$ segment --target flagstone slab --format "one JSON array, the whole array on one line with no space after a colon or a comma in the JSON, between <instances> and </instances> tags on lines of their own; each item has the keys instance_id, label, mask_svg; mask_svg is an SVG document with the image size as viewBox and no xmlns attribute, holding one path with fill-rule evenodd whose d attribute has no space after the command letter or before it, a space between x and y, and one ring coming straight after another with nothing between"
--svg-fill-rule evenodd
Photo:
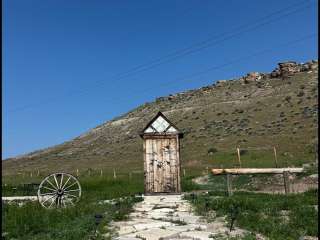
<instances>
[{"instance_id":1,"label":"flagstone slab","mask_svg":"<svg viewBox=\"0 0 320 240\"><path fill-rule=\"evenodd\" d=\"M178 235L181 237L187 237L191 238L195 240L211 240L213 239L209 237L213 235L212 232L200 231L186 231L188 232L183 232Z\"/></svg>"},{"instance_id":2,"label":"flagstone slab","mask_svg":"<svg viewBox=\"0 0 320 240\"><path fill-rule=\"evenodd\" d=\"M183 221L187 223L196 224L194 223L199 223L201 218L200 216L196 216L187 212L177 212L174 216L174 217L178 217L181 221Z\"/></svg>"},{"instance_id":3,"label":"flagstone slab","mask_svg":"<svg viewBox=\"0 0 320 240\"><path fill-rule=\"evenodd\" d=\"M141 238L131 237L122 236L120 237L114 238L117 240L141 240Z\"/></svg>"},{"instance_id":4,"label":"flagstone slab","mask_svg":"<svg viewBox=\"0 0 320 240\"><path fill-rule=\"evenodd\" d=\"M207 229L205 225L189 224L185 225L178 225L169 227L166 229L182 232L189 231L193 231L197 229L205 230Z\"/></svg>"},{"instance_id":5,"label":"flagstone slab","mask_svg":"<svg viewBox=\"0 0 320 240\"><path fill-rule=\"evenodd\" d=\"M153 228L160 228L174 225L171 222L159 221L155 222L147 223L142 223L134 225L133 226L137 231L150 229Z\"/></svg>"},{"instance_id":6,"label":"flagstone slab","mask_svg":"<svg viewBox=\"0 0 320 240\"><path fill-rule=\"evenodd\" d=\"M135 237L142 239L149 240L158 240L161 238L169 237L172 236L177 235L178 232L172 230L162 229L157 228L155 229L151 229L143 231L142 231L129 235Z\"/></svg>"},{"instance_id":7,"label":"flagstone slab","mask_svg":"<svg viewBox=\"0 0 320 240\"><path fill-rule=\"evenodd\" d=\"M153 209L152 212L155 213L173 213L174 211L174 209L170 208L156 208L158 209Z\"/></svg>"},{"instance_id":8,"label":"flagstone slab","mask_svg":"<svg viewBox=\"0 0 320 240\"><path fill-rule=\"evenodd\" d=\"M136 230L133 226L120 226L119 231L118 229L118 233L121 237L121 235L125 235L129 233L133 233L137 231Z\"/></svg>"}]
</instances>

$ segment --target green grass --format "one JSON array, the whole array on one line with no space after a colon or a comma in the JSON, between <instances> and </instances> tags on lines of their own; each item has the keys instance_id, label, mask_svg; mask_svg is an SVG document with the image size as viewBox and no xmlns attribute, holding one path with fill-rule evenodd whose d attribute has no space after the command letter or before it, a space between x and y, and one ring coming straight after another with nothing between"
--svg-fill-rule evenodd
<instances>
[{"instance_id":1,"label":"green grass","mask_svg":"<svg viewBox=\"0 0 320 240\"><path fill-rule=\"evenodd\" d=\"M271 240L280 240L284 239L291 240L295 240L302 236L318 236L318 213L314 206L318 204L318 190L313 190L304 193L285 195L275 195L258 193L241 192L237 192L231 197L226 197L224 193L220 192L210 192L206 195L189 196L185 197L190 200L195 207L198 214L206 216L209 210L213 210L217 212L217 216L226 216L230 225L232 214L236 214L236 226L246 229L254 233L261 233Z\"/></svg>"},{"instance_id":2,"label":"green grass","mask_svg":"<svg viewBox=\"0 0 320 240\"><path fill-rule=\"evenodd\" d=\"M97 213L103 214L104 218L99 231L105 232L109 230L102 227L112 220L123 220L131 210L133 204L140 199L132 196L135 194L143 192L143 178L140 176L131 179L127 178L112 179L104 177L88 177L79 179L82 186L83 194L81 200L75 207L64 209L53 209L49 210L41 207L38 202L30 202L20 206L17 204L5 204L2 213L2 232L7 234L8 239L16 239L47 240L60 239L71 240L88 239L93 233L95 228L94 219L94 215ZM98 204L99 200L104 200L121 197L127 197L113 205L109 204ZM3 195L12 195L12 192L3 189ZM10 187L7 184L7 189Z\"/></svg>"},{"instance_id":3,"label":"green grass","mask_svg":"<svg viewBox=\"0 0 320 240\"><path fill-rule=\"evenodd\" d=\"M192 181L193 178L197 176L198 175L194 175L192 176L187 176L182 178L181 181L181 187L183 192L188 192L194 190L199 190L200 188L201 187L193 182Z\"/></svg>"},{"instance_id":4,"label":"green grass","mask_svg":"<svg viewBox=\"0 0 320 240\"><path fill-rule=\"evenodd\" d=\"M275 157L272 149L266 150L252 151L248 150L246 153L242 154L240 158L242 167L249 167L247 168L253 167L258 168L256 167L265 168L276 167ZM217 168L223 167L226 168L239 167L239 163L238 158L235 152L218 151L212 155L204 156L204 161L206 161L209 166ZM314 155L313 153L306 153L302 152L302 153L292 155L286 154L277 154L277 167L303 166L301 164L312 162L307 159L313 159Z\"/></svg>"},{"instance_id":5,"label":"green grass","mask_svg":"<svg viewBox=\"0 0 320 240\"><path fill-rule=\"evenodd\" d=\"M100 232L106 232L107 230L102 227L112 220L121 220L126 219L127 214L131 211L132 204L138 200L133 197L126 199L119 204L112 205L110 204L99 204L91 202L82 201L75 207L64 209L44 209L37 203L27 203L22 206L18 206L17 204L5 205L2 215L3 222L2 233L6 232L9 239L51 239L64 239L68 240L77 239L88 239L90 235L92 235L95 229L94 214L99 213L104 215L103 223L100 226Z\"/></svg>"},{"instance_id":6,"label":"green grass","mask_svg":"<svg viewBox=\"0 0 320 240\"><path fill-rule=\"evenodd\" d=\"M77 206L66 209L52 209L50 210L42 208L38 202L30 202L20 206L17 204L5 204L2 213L2 232L7 234L8 239L53 240L57 239L66 240L75 240L88 239L93 233L95 228L94 221L94 214L99 213L104 215L103 223L100 224L100 232L106 232L109 230L102 227L112 220L116 221L125 219L131 210L134 203L140 199L132 196L143 193L143 174L137 174L130 177L126 175L114 179L109 177L91 176L92 177L84 176L79 178L82 189L82 197ZM36 195L36 189L27 192L14 178L9 182L7 178L6 185L2 189L2 196L27 195ZM182 191L188 191L197 189L197 185L191 182L192 176L182 178ZM115 205L108 204L98 204L100 200L111 199L125 197L121 202L120 199ZM40 182L42 179L30 178L23 180L28 183L33 182ZM12 190L12 188L17 188L17 190Z\"/></svg>"}]
</instances>

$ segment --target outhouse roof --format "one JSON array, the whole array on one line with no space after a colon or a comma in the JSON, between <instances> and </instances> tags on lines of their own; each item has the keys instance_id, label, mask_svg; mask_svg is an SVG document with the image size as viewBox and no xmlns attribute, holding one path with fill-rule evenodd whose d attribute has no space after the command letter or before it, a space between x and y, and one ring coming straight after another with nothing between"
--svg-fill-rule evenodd
<instances>
[{"instance_id":1,"label":"outhouse roof","mask_svg":"<svg viewBox=\"0 0 320 240\"><path fill-rule=\"evenodd\" d=\"M179 135L181 138L183 135L177 127L161 112L159 111L156 115L156 116L151 119L151 120L142 131L140 135L140 136L147 135L164 135L168 134L173 135Z\"/></svg>"}]
</instances>

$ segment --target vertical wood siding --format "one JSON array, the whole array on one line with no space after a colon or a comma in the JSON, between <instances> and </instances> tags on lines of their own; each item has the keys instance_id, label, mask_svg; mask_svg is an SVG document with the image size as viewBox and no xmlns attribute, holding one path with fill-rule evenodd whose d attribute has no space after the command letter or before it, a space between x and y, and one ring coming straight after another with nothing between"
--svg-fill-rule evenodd
<instances>
[{"instance_id":1,"label":"vertical wood siding","mask_svg":"<svg viewBox=\"0 0 320 240\"><path fill-rule=\"evenodd\" d=\"M144 167L145 189L145 193L178 193L181 191L180 184L180 171L179 148L179 140L178 136L173 138L172 137L166 138L144 138Z\"/></svg>"}]
</instances>

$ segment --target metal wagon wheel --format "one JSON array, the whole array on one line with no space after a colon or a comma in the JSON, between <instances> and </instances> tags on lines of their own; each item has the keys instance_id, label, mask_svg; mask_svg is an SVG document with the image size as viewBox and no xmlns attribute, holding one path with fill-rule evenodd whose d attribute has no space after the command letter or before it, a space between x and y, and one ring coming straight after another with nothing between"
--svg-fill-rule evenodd
<instances>
[{"instance_id":1,"label":"metal wagon wheel","mask_svg":"<svg viewBox=\"0 0 320 240\"><path fill-rule=\"evenodd\" d=\"M76 202L78 202L81 196L81 187L79 181L75 177L70 174L66 173L53 173L45 178L41 183L38 189L38 200L41 205L45 208L65 208L70 206L74 206Z\"/></svg>"}]
</instances>

